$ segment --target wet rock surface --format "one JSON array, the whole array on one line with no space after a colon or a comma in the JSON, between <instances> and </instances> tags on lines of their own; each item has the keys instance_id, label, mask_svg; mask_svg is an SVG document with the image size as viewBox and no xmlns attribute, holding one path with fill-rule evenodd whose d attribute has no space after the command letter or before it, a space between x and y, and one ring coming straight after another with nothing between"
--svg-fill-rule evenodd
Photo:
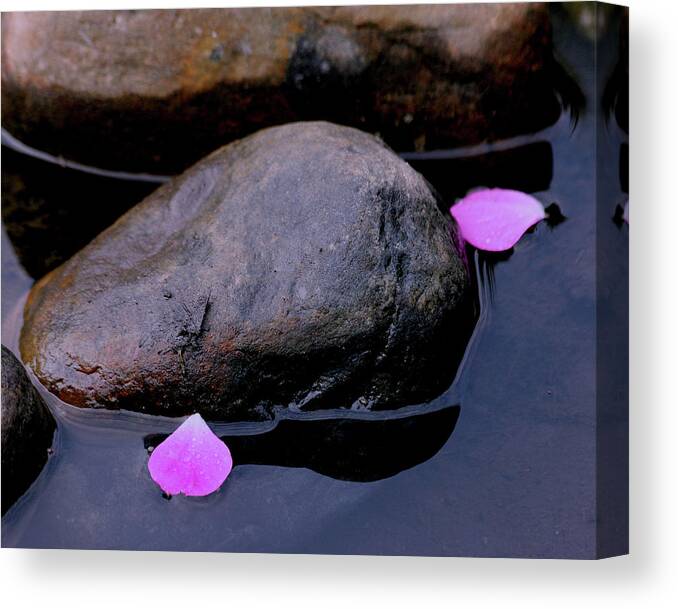
<instances>
[{"instance_id":1,"label":"wet rock surface","mask_svg":"<svg viewBox=\"0 0 678 609\"><path fill-rule=\"evenodd\" d=\"M328 120L377 133L397 151L442 148L535 131L555 122L560 112L548 9L542 4L333 7L140 11L37 12L4 14L2 20L2 122L11 133L32 146L83 163L113 169L167 173L180 172L217 147L266 127L298 120Z\"/></svg>"},{"instance_id":2,"label":"wet rock surface","mask_svg":"<svg viewBox=\"0 0 678 609\"><path fill-rule=\"evenodd\" d=\"M324 123L297 123L264 131L215 152L180 177L161 187L67 262L37 283L28 297L20 343L22 357L46 387L64 401L80 406L117 408L173 415L201 412L205 417L238 420L266 418L276 406L304 410L331 408L383 409L421 402L437 395L450 384L475 319L468 274L453 221L440 212L436 196L423 178L376 139L357 130Z\"/></svg>"},{"instance_id":3,"label":"wet rock surface","mask_svg":"<svg viewBox=\"0 0 678 609\"><path fill-rule=\"evenodd\" d=\"M29 379L22 365L6 347L2 346L1 386L2 392L1 420L2 450L2 513L4 514L28 488L41 471L48 458L48 450L51 446L56 425L49 411Z\"/></svg>"}]
</instances>

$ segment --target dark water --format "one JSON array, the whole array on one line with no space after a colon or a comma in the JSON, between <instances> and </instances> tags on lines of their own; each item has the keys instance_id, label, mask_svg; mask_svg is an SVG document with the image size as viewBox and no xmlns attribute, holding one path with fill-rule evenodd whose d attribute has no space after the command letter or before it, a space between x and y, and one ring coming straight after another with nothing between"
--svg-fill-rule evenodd
<instances>
[{"instance_id":1,"label":"dark water","mask_svg":"<svg viewBox=\"0 0 678 609\"><path fill-rule=\"evenodd\" d=\"M614 119L604 121L600 101L606 75L613 73L615 57L598 53L599 82L594 82L594 43L555 16L558 50L587 98L575 129L567 113L551 129L494 146L443 154L437 160L411 154L409 159L449 200L473 186L503 186L531 191L546 205L556 202L567 220L552 227L543 222L523 238L509 256L489 257L470 252L479 281L481 316L454 385L433 403L404 411L387 421L382 413L340 418L332 411L320 419L285 420L275 424L236 424L212 426L232 447L237 466L220 491L206 498L163 497L147 473L148 447L175 428L179 421L122 412L85 412L49 401L59 422L53 456L32 488L2 519L2 546L256 552L556 557L587 558L624 549L627 513L625 508L627 359L628 225L614 221L615 208L625 201L623 132ZM12 346L15 327L11 318L30 280L22 274L3 233L3 343Z\"/></svg>"}]
</instances>

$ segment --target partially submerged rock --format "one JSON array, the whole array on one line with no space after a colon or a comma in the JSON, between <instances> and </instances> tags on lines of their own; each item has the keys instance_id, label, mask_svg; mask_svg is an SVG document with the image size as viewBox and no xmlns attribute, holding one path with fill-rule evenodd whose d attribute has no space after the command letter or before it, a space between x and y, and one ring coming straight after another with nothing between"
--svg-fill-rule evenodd
<instances>
[{"instance_id":1,"label":"partially submerged rock","mask_svg":"<svg viewBox=\"0 0 678 609\"><path fill-rule=\"evenodd\" d=\"M171 415L199 412L208 418L247 419L268 417L275 406L306 410L343 407L382 409L420 402L440 394L451 382L474 321L468 273L452 219L440 212L436 196L423 178L376 139L357 130L324 123L298 123L263 131L219 150L145 199L76 255L36 284L28 298L20 341L22 357L46 387L64 401L80 406L118 408Z\"/></svg>"},{"instance_id":2,"label":"partially submerged rock","mask_svg":"<svg viewBox=\"0 0 678 609\"><path fill-rule=\"evenodd\" d=\"M23 366L6 347L2 346L1 386L2 392L1 421L2 459L2 511L3 515L29 487L41 471L48 458L48 450L51 446L56 425L49 411L29 379Z\"/></svg>"},{"instance_id":3,"label":"partially submerged rock","mask_svg":"<svg viewBox=\"0 0 678 609\"><path fill-rule=\"evenodd\" d=\"M431 149L473 143L541 129L557 120L561 110L556 95L550 19L546 5L535 3L494 4L114 11L87 11L10 13L2 15L2 125L25 143L81 163L113 169L167 173L181 171L217 147L266 127L298 120L329 120L377 133L396 150Z\"/></svg>"}]
</instances>

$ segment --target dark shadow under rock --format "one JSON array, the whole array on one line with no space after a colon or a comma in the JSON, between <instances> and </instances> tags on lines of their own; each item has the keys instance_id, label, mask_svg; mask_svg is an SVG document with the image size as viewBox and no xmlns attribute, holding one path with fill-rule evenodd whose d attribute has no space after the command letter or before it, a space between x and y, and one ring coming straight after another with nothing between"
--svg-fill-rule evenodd
<instances>
[{"instance_id":1,"label":"dark shadow under rock","mask_svg":"<svg viewBox=\"0 0 678 609\"><path fill-rule=\"evenodd\" d=\"M437 453L454 431L460 412L459 406L449 406L435 411L401 417L370 419L352 418L296 419L281 419L272 430L252 435L226 435L220 437L230 449L235 466L251 464L304 467L336 479L360 482L368 482L386 478L426 461ZM152 434L143 439L146 449L156 446L166 438L167 434Z\"/></svg>"}]
</instances>

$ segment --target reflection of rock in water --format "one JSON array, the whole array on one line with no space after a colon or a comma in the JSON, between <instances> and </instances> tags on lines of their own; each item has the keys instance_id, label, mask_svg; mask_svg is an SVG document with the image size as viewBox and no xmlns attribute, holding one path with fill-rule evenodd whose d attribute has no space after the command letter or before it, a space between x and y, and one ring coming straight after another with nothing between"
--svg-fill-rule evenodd
<instances>
[{"instance_id":1,"label":"reflection of rock in water","mask_svg":"<svg viewBox=\"0 0 678 609\"><path fill-rule=\"evenodd\" d=\"M20 153L7 146L2 147L2 218L8 235L22 264L33 278L38 278L65 261L121 215L157 187L156 183L109 178L67 168Z\"/></svg>"},{"instance_id":2,"label":"reflection of rock in water","mask_svg":"<svg viewBox=\"0 0 678 609\"><path fill-rule=\"evenodd\" d=\"M2 346L1 386L2 390L2 460L2 511L3 515L28 488L41 471L48 458L48 450L51 446L56 425L49 411L29 379L22 365L6 347Z\"/></svg>"},{"instance_id":3,"label":"reflection of rock in water","mask_svg":"<svg viewBox=\"0 0 678 609\"><path fill-rule=\"evenodd\" d=\"M431 412L398 418L364 419L349 418L335 419L281 419L271 431L249 435L225 435L221 437L230 449L235 466L253 464L304 467L333 478L350 481L367 482L386 478L424 462L436 454L454 431L460 411L459 406L451 406ZM155 447L166 438L167 434L154 434L144 437L144 447Z\"/></svg>"}]
</instances>

